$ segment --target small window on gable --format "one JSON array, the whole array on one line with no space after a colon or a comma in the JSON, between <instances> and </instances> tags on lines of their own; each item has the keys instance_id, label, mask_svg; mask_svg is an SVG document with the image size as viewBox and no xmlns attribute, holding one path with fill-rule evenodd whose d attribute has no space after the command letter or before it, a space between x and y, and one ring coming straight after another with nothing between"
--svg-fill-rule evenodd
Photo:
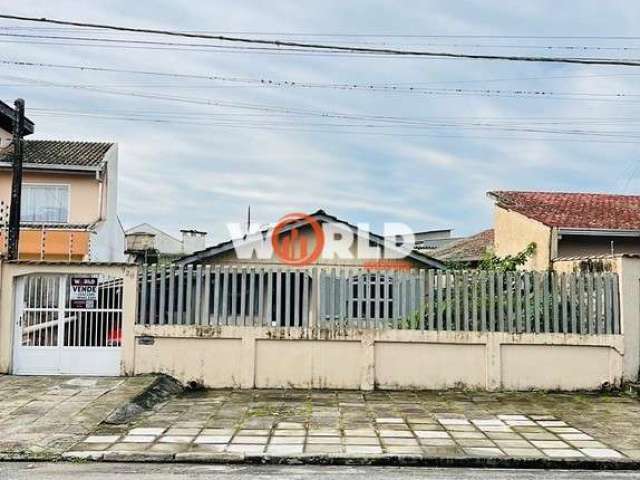
<instances>
[{"instance_id":1,"label":"small window on gable","mask_svg":"<svg viewBox=\"0 0 640 480\"><path fill-rule=\"evenodd\" d=\"M69 189L68 185L31 184L25 184L22 188L21 213L21 221L26 222L49 223L67 223L69 214Z\"/></svg>"}]
</instances>

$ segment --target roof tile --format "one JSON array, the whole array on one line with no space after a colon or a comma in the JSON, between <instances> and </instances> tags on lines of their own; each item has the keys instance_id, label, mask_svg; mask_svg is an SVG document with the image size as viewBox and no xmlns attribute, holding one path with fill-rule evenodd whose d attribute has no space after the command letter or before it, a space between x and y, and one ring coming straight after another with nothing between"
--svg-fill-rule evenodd
<instances>
[{"instance_id":1,"label":"roof tile","mask_svg":"<svg viewBox=\"0 0 640 480\"><path fill-rule=\"evenodd\" d=\"M455 241L437 249L431 252L431 256L443 261L478 261L482 259L487 251L492 251L494 244L494 229L489 229L480 232L472 236Z\"/></svg>"},{"instance_id":2,"label":"roof tile","mask_svg":"<svg viewBox=\"0 0 640 480\"><path fill-rule=\"evenodd\" d=\"M496 200L498 206L515 211L525 216L538 221L550 227L571 229L634 230L640 230L640 196L634 195L622 195L587 193L544 192L493 191L488 194Z\"/></svg>"},{"instance_id":3,"label":"roof tile","mask_svg":"<svg viewBox=\"0 0 640 480\"><path fill-rule=\"evenodd\" d=\"M47 140L24 140L24 157L23 162L28 164L49 165L58 165L92 167L99 166L103 161L105 155L114 143L98 142L90 142ZM11 159L12 149L5 149L0 152L0 161L7 161Z\"/></svg>"}]
</instances>

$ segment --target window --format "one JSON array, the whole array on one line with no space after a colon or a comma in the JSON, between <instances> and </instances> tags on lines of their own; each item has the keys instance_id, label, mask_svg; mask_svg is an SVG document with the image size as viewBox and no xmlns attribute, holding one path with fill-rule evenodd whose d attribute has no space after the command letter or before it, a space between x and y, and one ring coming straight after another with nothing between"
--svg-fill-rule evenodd
<instances>
[{"instance_id":1,"label":"window","mask_svg":"<svg viewBox=\"0 0 640 480\"><path fill-rule=\"evenodd\" d=\"M22 189L21 221L25 222L54 223L64 223L68 222L68 214L69 186L63 185L25 184Z\"/></svg>"},{"instance_id":2,"label":"window","mask_svg":"<svg viewBox=\"0 0 640 480\"><path fill-rule=\"evenodd\" d=\"M349 299L350 310L352 318L365 318L367 315L367 307L370 318L383 319L393 319L393 314L394 286L392 277L379 274L365 274L352 277L352 283L351 296Z\"/></svg>"}]
</instances>

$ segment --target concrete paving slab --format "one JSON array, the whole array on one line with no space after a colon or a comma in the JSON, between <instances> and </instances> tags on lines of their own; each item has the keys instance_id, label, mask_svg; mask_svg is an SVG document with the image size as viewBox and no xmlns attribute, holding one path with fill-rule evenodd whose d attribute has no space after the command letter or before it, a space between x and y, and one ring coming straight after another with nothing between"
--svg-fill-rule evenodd
<instances>
[{"instance_id":1,"label":"concrete paving slab","mask_svg":"<svg viewBox=\"0 0 640 480\"><path fill-rule=\"evenodd\" d=\"M172 461L219 461L225 455L235 461L273 457L277 462L298 461L346 462L413 461L431 462L444 460L502 462L512 460L531 462L627 462L640 459L640 405L636 400L612 395L579 394L563 395L537 393L469 394L458 392L363 392L205 391L177 395L126 425L94 424L88 428L76 423L81 438L61 432L49 436L46 423L41 422L36 429L24 429L19 420L27 420L32 427L38 420L37 410L51 407L52 398L68 403L62 412L73 412L84 421L95 421L90 413L74 404L77 391L72 396L54 389L27 407L23 401L0 402L0 413L9 408L17 414L0 422L0 430L6 433L0 441L18 448L31 441L35 447L48 442L66 443L64 450L92 457L125 461L142 460L147 452L151 462L168 457ZM50 416L47 421L67 427L64 421ZM75 391L83 387L67 386ZM96 394L86 392L86 399ZM351 402L349 394L359 399Z\"/></svg>"},{"instance_id":2,"label":"concrete paving slab","mask_svg":"<svg viewBox=\"0 0 640 480\"><path fill-rule=\"evenodd\" d=\"M155 380L154 376L134 377L76 377L54 376L32 376L24 377L5 375L0 377L0 456L13 454L19 451L32 451L44 456L58 456L83 440L89 443L110 445L119 439L120 435L96 433L101 423L119 406L126 403L146 390Z\"/></svg>"},{"instance_id":3,"label":"concrete paving slab","mask_svg":"<svg viewBox=\"0 0 640 480\"><path fill-rule=\"evenodd\" d=\"M156 440L157 436L153 435L126 435L125 437L121 439L122 442L129 443L152 443Z\"/></svg>"},{"instance_id":4,"label":"concrete paving slab","mask_svg":"<svg viewBox=\"0 0 640 480\"><path fill-rule=\"evenodd\" d=\"M541 450L550 458L580 458L584 456L581 452L573 449L545 449Z\"/></svg>"},{"instance_id":5,"label":"concrete paving slab","mask_svg":"<svg viewBox=\"0 0 640 480\"><path fill-rule=\"evenodd\" d=\"M599 459L622 458L622 454L616 450L610 449L596 449L589 448L585 449L580 449L580 452L590 457Z\"/></svg>"}]
</instances>

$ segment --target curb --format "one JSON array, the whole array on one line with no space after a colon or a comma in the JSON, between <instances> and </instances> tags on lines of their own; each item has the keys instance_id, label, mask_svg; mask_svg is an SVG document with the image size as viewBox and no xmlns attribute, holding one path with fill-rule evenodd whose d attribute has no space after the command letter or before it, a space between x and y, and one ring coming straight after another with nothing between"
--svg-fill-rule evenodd
<instances>
[{"instance_id":1,"label":"curb","mask_svg":"<svg viewBox=\"0 0 640 480\"><path fill-rule=\"evenodd\" d=\"M393 455L385 454L366 456L338 454L319 455L315 454L288 456L253 454L187 452L178 454L133 452L67 452L60 457L64 460L80 460L112 462L165 463L249 464L276 465L326 465L349 466L398 466L456 468L493 468L516 469L553 469L576 470L640 470L640 461L623 459L603 460L581 459L515 458L483 457L425 457L417 455Z\"/></svg>"},{"instance_id":2,"label":"curb","mask_svg":"<svg viewBox=\"0 0 640 480\"><path fill-rule=\"evenodd\" d=\"M35 462L51 462L56 461L60 459L60 454L46 453L41 453L37 454L32 452L0 452L0 462L20 462L24 461Z\"/></svg>"}]
</instances>

